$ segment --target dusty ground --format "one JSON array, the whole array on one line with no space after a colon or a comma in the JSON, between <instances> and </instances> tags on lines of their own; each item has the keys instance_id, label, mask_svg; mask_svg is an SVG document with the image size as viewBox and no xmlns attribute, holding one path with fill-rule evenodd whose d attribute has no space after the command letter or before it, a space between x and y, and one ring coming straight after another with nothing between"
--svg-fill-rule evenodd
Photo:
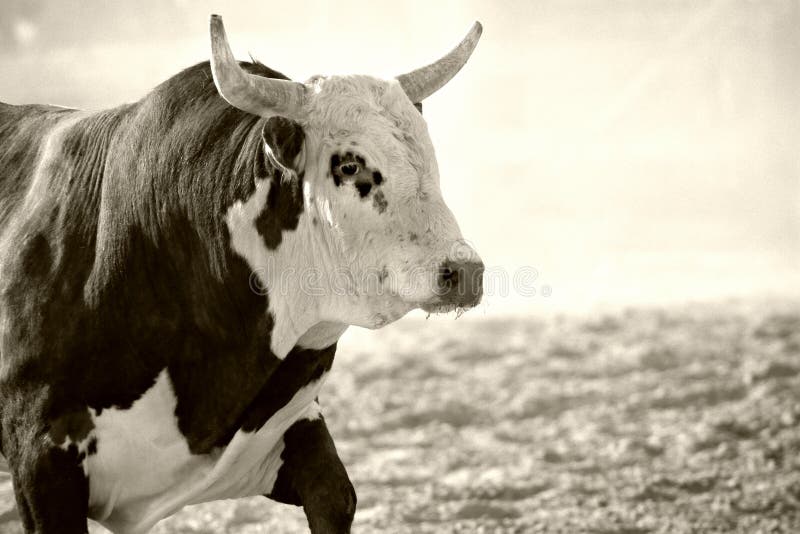
<instances>
[{"instance_id":1,"label":"dusty ground","mask_svg":"<svg viewBox=\"0 0 800 534\"><path fill-rule=\"evenodd\" d=\"M630 311L584 319L575 318L491 320L467 316L457 321L404 321L377 334L357 333L344 342L321 400L332 432L359 495L354 533L482 532L579 532L631 534L653 532L800 532L800 304L694 306L668 310ZM194 506L157 525L155 533L286 533L307 531L301 510L256 498ZM0 520L0 533L21 532L12 512ZM12 508L8 481L0 485L0 511Z\"/></svg>"}]
</instances>

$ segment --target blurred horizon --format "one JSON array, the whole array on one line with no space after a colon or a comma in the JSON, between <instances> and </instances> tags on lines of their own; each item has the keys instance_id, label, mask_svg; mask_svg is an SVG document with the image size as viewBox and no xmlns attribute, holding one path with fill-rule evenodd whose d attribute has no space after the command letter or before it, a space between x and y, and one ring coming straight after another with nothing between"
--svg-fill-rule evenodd
<instances>
[{"instance_id":1,"label":"blurred horizon","mask_svg":"<svg viewBox=\"0 0 800 534\"><path fill-rule=\"evenodd\" d=\"M437 152L443 195L490 270L507 273L509 295L489 294L475 315L588 309L600 305L656 304L737 298L800 297L800 1L752 2L514 1L374 2L209 2L103 2L7 0L0 8L0 102L50 103L96 110L139 99L161 81L208 57L207 20L211 12L221 13L237 58L252 56L300 81L314 74L358 72L391 77L436 59L456 44L476 18L485 25L482 40L470 62L454 80L425 103L425 114ZM522 272L531 295L513 291L513 276Z\"/></svg>"}]
</instances>

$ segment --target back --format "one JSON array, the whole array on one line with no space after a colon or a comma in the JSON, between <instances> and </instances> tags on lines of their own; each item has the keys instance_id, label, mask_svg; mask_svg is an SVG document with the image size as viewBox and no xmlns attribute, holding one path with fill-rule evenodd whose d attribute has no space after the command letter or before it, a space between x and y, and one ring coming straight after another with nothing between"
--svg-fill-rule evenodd
<instances>
[{"instance_id":1,"label":"back","mask_svg":"<svg viewBox=\"0 0 800 534\"><path fill-rule=\"evenodd\" d=\"M43 105L31 105L17 106L0 103L0 236L5 231L9 219L20 203L32 179L41 149L49 133L61 117L75 112L75 110Z\"/></svg>"}]
</instances>

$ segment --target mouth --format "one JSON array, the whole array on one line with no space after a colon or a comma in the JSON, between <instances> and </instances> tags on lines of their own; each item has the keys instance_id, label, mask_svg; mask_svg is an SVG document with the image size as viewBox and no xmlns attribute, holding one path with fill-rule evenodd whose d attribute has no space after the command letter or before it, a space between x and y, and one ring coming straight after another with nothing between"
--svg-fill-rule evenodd
<instances>
[{"instance_id":1,"label":"mouth","mask_svg":"<svg viewBox=\"0 0 800 534\"><path fill-rule=\"evenodd\" d=\"M472 308L472 306L466 306L450 303L435 302L431 303L420 304L419 308L429 314L446 314L455 311L459 317L464 313Z\"/></svg>"}]
</instances>

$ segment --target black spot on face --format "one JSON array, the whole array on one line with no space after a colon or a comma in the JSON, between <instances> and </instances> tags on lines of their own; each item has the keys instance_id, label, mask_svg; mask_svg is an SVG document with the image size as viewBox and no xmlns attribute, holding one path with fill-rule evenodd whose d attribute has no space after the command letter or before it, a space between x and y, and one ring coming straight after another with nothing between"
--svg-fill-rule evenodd
<instances>
[{"instance_id":1,"label":"black spot on face","mask_svg":"<svg viewBox=\"0 0 800 534\"><path fill-rule=\"evenodd\" d=\"M361 199L366 198L372 191L374 186L380 185L383 181L383 176L379 171L369 167L364 157L349 151L343 154L339 153L331 155L331 162L330 173L333 177L334 183L337 187L344 183L353 183Z\"/></svg>"},{"instance_id":2,"label":"black spot on face","mask_svg":"<svg viewBox=\"0 0 800 534\"><path fill-rule=\"evenodd\" d=\"M370 192L372 187L372 183L356 183L355 186L357 189L361 198L365 198Z\"/></svg>"},{"instance_id":3,"label":"black spot on face","mask_svg":"<svg viewBox=\"0 0 800 534\"><path fill-rule=\"evenodd\" d=\"M409 240L412 242L416 241L418 239L418 235L416 233L412 232L409 235Z\"/></svg>"},{"instance_id":4,"label":"black spot on face","mask_svg":"<svg viewBox=\"0 0 800 534\"><path fill-rule=\"evenodd\" d=\"M414 107L417 109L420 114L422 114L422 103L414 103Z\"/></svg>"},{"instance_id":5,"label":"black spot on face","mask_svg":"<svg viewBox=\"0 0 800 534\"><path fill-rule=\"evenodd\" d=\"M94 438L91 438L87 446L87 451L88 455L93 455L97 453L97 439L93 437Z\"/></svg>"},{"instance_id":6,"label":"black spot on face","mask_svg":"<svg viewBox=\"0 0 800 534\"><path fill-rule=\"evenodd\" d=\"M383 191L379 190L373 196L373 205L376 210L380 213L384 213L388 205L388 203L384 195Z\"/></svg>"}]
</instances>

